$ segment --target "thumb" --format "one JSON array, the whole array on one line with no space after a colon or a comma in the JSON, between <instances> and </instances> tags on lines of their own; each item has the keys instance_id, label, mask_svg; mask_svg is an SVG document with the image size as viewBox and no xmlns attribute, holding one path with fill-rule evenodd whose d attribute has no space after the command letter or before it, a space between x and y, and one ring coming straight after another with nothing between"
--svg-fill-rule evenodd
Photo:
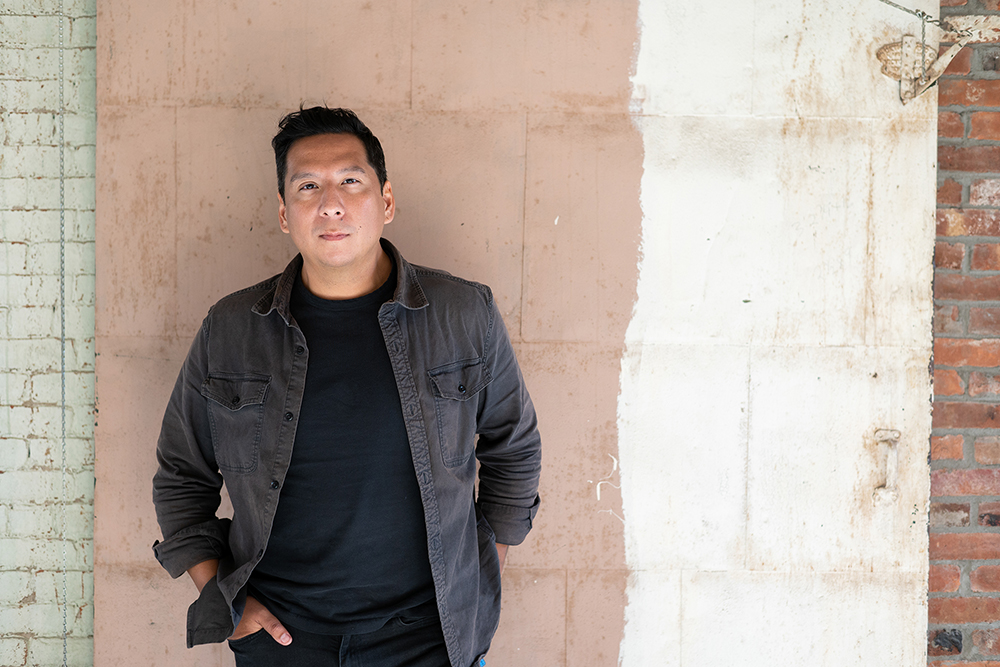
<instances>
[{"instance_id":1,"label":"thumb","mask_svg":"<svg viewBox=\"0 0 1000 667\"><path fill-rule=\"evenodd\" d=\"M292 642L292 638L286 629L275 616L265 609L262 609L257 620L269 635L280 644L287 646Z\"/></svg>"}]
</instances>

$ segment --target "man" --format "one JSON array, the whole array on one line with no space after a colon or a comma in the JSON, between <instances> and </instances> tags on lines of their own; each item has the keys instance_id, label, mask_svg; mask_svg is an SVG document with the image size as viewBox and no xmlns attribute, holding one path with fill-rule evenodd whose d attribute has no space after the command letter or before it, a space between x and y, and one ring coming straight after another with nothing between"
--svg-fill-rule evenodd
<instances>
[{"instance_id":1,"label":"man","mask_svg":"<svg viewBox=\"0 0 1000 667\"><path fill-rule=\"evenodd\" d=\"M229 639L238 666L281 665L468 666L482 663L499 619L500 575L507 548L525 538L539 503L540 446L534 411L493 296L487 287L406 262L380 234L395 215L395 203L379 141L352 111L314 106L285 116L273 141L278 177L280 226L301 253L278 276L221 299L208 313L185 361L167 408L158 444L153 496L164 540L153 545L157 558L174 578L187 570L201 593L188 612L188 645ZM235 509L232 521L215 517L224 481Z\"/></svg>"}]
</instances>

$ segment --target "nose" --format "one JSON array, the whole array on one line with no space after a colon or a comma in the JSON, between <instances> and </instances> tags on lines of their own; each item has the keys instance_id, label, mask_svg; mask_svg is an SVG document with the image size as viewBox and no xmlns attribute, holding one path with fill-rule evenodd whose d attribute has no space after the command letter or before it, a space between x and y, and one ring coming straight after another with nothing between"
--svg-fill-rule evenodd
<instances>
[{"instance_id":1,"label":"nose","mask_svg":"<svg viewBox=\"0 0 1000 667\"><path fill-rule=\"evenodd\" d=\"M338 218L343 216L344 208L341 200L336 191L327 190L323 195L320 204L320 214L324 216Z\"/></svg>"}]
</instances>

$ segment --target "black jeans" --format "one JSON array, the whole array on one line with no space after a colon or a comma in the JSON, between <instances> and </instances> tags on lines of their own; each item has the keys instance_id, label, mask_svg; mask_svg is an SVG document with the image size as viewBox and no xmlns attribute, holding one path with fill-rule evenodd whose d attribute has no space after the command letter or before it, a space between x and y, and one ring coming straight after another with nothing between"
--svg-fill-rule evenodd
<instances>
[{"instance_id":1,"label":"black jeans","mask_svg":"<svg viewBox=\"0 0 1000 667\"><path fill-rule=\"evenodd\" d=\"M274 641L264 629L229 643L239 667L449 667L449 661L439 619L435 616L410 620L393 618L380 629L370 633L350 635L323 635L310 633L285 625L294 640L289 646L283 646Z\"/></svg>"}]
</instances>

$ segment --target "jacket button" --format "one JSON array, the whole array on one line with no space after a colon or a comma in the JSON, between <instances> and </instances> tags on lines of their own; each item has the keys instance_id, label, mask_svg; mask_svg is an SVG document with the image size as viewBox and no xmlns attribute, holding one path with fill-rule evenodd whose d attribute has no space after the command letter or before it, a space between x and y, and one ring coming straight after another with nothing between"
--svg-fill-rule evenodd
<instances>
[{"instance_id":1,"label":"jacket button","mask_svg":"<svg viewBox=\"0 0 1000 667\"><path fill-rule=\"evenodd\" d=\"M458 387L458 391L463 394L466 393L466 388L463 384L459 384Z\"/></svg>"},{"instance_id":2,"label":"jacket button","mask_svg":"<svg viewBox=\"0 0 1000 667\"><path fill-rule=\"evenodd\" d=\"M294 417L292 413L290 412L285 412L284 417L285 421L292 421Z\"/></svg>"},{"instance_id":3,"label":"jacket button","mask_svg":"<svg viewBox=\"0 0 1000 667\"><path fill-rule=\"evenodd\" d=\"M295 354L297 355L301 355L303 354L305 350L304 346L298 345L300 346L296 346L295 350Z\"/></svg>"},{"instance_id":4,"label":"jacket button","mask_svg":"<svg viewBox=\"0 0 1000 667\"><path fill-rule=\"evenodd\" d=\"M279 482L275 480L272 480L270 484L270 488L273 489L278 489L279 487Z\"/></svg>"},{"instance_id":5,"label":"jacket button","mask_svg":"<svg viewBox=\"0 0 1000 667\"><path fill-rule=\"evenodd\" d=\"M264 552L263 550L259 550L257 554L257 558L259 559L263 556Z\"/></svg>"},{"instance_id":6,"label":"jacket button","mask_svg":"<svg viewBox=\"0 0 1000 667\"><path fill-rule=\"evenodd\" d=\"M239 404L240 400L240 397L238 396L234 396L231 400L232 404L235 405Z\"/></svg>"}]
</instances>

